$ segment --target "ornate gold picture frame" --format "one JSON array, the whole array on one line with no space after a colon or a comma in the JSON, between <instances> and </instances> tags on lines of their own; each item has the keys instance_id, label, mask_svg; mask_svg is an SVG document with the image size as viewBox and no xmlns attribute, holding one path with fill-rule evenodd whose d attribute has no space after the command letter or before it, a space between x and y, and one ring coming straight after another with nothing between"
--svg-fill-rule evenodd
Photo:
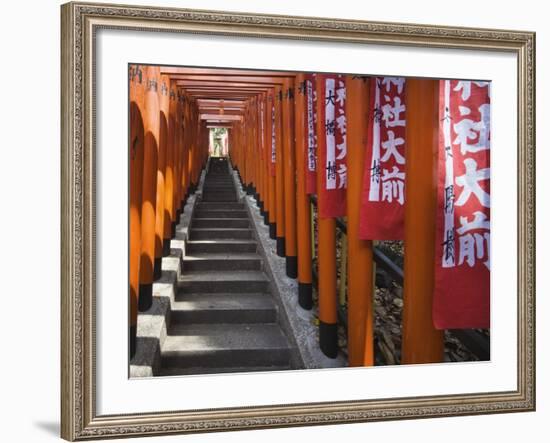
<instances>
[{"instance_id":1,"label":"ornate gold picture frame","mask_svg":"<svg viewBox=\"0 0 550 443\"><path fill-rule=\"evenodd\" d=\"M298 17L82 3L64 4L61 9L62 25L62 100L61 131L62 149L61 266L62 270L61 339L62 358L61 379L62 437L71 441L85 439L295 426L527 411L535 410L535 35L531 32L465 28ZM99 247L96 229L96 187L98 179L96 164L96 33L102 29L130 32L150 32L239 37L311 41L335 44L382 45L440 50L464 49L513 54L517 60L517 242L517 389L503 391L370 399L233 407L153 411L139 414L129 410L119 414L99 415L97 411L96 334L96 251Z\"/></svg>"}]
</instances>

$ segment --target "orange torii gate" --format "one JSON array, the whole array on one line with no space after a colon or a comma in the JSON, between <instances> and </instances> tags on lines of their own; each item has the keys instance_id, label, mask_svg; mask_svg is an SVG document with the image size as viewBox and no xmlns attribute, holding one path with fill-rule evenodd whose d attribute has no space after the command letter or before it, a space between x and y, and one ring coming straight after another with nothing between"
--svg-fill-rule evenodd
<instances>
[{"instance_id":1,"label":"orange torii gate","mask_svg":"<svg viewBox=\"0 0 550 443\"><path fill-rule=\"evenodd\" d=\"M130 221L131 244L130 253L130 329L135 336L137 310L147 310L152 300L152 282L159 276L161 256L169 254L169 245L187 197L198 185L199 175L207 160L209 126L220 125L229 128L229 149L231 160L248 192L254 194L279 256L285 257L287 277L298 279L300 307L310 309L313 305L311 208L305 186L304 167L307 148L305 141L305 101L300 89L305 77L303 73L198 68L134 66L130 79L131 119L136 122L130 134ZM433 243L433 226L426 212L412 209L417 204L429 209L435 200L434 189L426 180L433 175L433 135L437 122L437 101L431 102L425 97L436 100L435 80L408 80L408 149L419 153L416 161L407 162L407 198L416 202L408 207L405 231L409 258L405 257L404 318L403 331L403 363L442 361L442 334L432 327L430 282L433 275L433 257L409 253L416 248L425 252ZM358 240L359 213L364 172L369 80L361 77L344 76L347 93L347 111L348 177L346 219L347 227L347 251L348 357L350 366L374 365L373 310L373 245L371 241ZM334 357L337 351L336 224L334 218L318 218L318 284L321 347L327 355ZM316 130L319 136L324 130L324 123L318 119ZM272 165L272 141L275 148L275 165ZM142 82L138 81L137 70L142 72Z\"/></svg>"}]
</instances>

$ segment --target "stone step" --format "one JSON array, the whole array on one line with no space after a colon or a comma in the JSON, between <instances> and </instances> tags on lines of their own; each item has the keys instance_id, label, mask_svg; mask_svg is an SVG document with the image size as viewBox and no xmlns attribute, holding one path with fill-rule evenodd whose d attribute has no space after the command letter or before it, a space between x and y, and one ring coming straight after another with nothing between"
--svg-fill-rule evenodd
<instances>
[{"instance_id":1,"label":"stone step","mask_svg":"<svg viewBox=\"0 0 550 443\"><path fill-rule=\"evenodd\" d=\"M195 240L204 240L227 239L252 239L252 233L251 229L247 228L195 228L193 225L190 232L190 239Z\"/></svg>"},{"instance_id":2,"label":"stone step","mask_svg":"<svg viewBox=\"0 0 550 443\"><path fill-rule=\"evenodd\" d=\"M202 201L209 202L237 202L237 197L236 193L230 194L208 193L206 194L202 194L202 198L201 196Z\"/></svg>"},{"instance_id":3,"label":"stone step","mask_svg":"<svg viewBox=\"0 0 550 443\"><path fill-rule=\"evenodd\" d=\"M161 348L161 366L165 368L176 367L189 368L193 367L244 368L252 366L260 366L289 365L290 353L288 341L277 324L183 324L171 327L167 336Z\"/></svg>"},{"instance_id":4,"label":"stone step","mask_svg":"<svg viewBox=\"0 0 550 443\"><path fill-rule=\"evenodd\" d=\"M232 193L230 194L235 194L235 187L231 186L218 185L214 186L210 185L204 185L202 189L202 193L204 194L213 193L227 194Z\"/></svg>"},{"instance_id":5,"label":"stone step","mask_svg":"<svg viewBox=\"0 0 550 443\"><path fill-rule=\"evenodd\" d=\"M183 271L204 271L227 270L261 270L262 262L261 257L255 253L198 253L194 254L187 254L183 260Z\"/></svg>"},{"instance_id":6,"label":"stone step","mask_svg":"<svg viewBox=\"0 0 550 443\"><path fill-rule=\"evenodd\" d=\"M196 271L184 272L180 277L178 281L178 297L183 297L187 294L194 293L238 293L267 292L269 283L267 276L262 271Z\"/></svg>"},{"instance_id":7,"label":"stone step","mask_svg":"<svg viewBox=\"0 0 550 443\"><path fill-rule=\"evenodd\" d=\"M228 228L250 228L250 221L246 218L194 218L192 224L192 228L219 228L223 227Z\"/></svg>"},{"instance_id":8,"label":"stone step","mask_svg":"<svg viewBox=\"0 0 550 443\"><path fill-rule=\"evenodd\" d=\"M197 202L196 209L208 210L225 209L229 210L234 209L245 210L244 203L240 202Z\"/></svg>"},{"instance_id":9,"label":"stone step","mask_svg":"<svg viewBox=\"0 0 550 443\"><path fill-rule=\"evenodd\" d=\"M205 181L203 186L210 186L219 187L224 186L233 188L234 186L234 182L231 178L225 179L208 179L208 177Z\"/></svg>"},{"instance_id":10,"label":"stone step","mask_svg":"<svg viewBox=\"0 0 550 443\"><path fill-rule=\"evenodd\" d=\"M227 188L203 188L202 192L202 196L223 196L227 197L232 196L236 196L237 192L233 189Z\"/></svg>"},{"instance_id":11,"label":"stone step","mask_svg":"<svg viewBox=\"0 0 550 443\"><path fill-rule=\"evenodd\" d=\"M214 191L203 191L201 201L236 201L237 194L235 191L225 192L227 191L222 192Z\"/></svg>"},{"instance_id":12,"label":"stone step","mask_svg":"<svg viewBox=\"0 0 550 443\"><path fill-rule=\"evenodd\" d=\"M239 294L217 293L203 294L187 294L178 296L172 304L170 318L171 324L212 323L274 323L277 319L277 310L274 302L269 294L261 293L247 293Z\"/></svg>"},{"instance_id":13,"label":"stone step","mask_svg":"<svg viewBox=\"0 0 550 443\"><path fill-rule=\"evenodd\" d=\"M236 209L203 209L199 208L193 212L193 218L245 218L249 216L246 210Z\"/></svg>"},{"instance_id":14,"label":"stone step","mask_svg":"<svg viewBox=\"0 0 550 443\"><path fill-rule=\"evenodd\" d=\"M208 191L203 191L202 196L202 200L206 201L206 199L209 199L213 197L218 199L223 198L227 200L231 200L231 201L236 197L237 193L234 191L225 191L221 192L217 191L210 191L206 190ZM225 200L220 200L223 201Z\"/></svg>"},{"instance_id":15,"label":"stone step","mask_svg":"<svg viewBox=\"0 0 550 443\"><path fill-rule=\"evenodd\" d=\"M200 253L225 253L223 252L232 253L249 253L258 251L256 241L251 239L247 240L242 239L240 240L229 240L191 240L187 242L187 253L191 254Z\"/></svg>"},{"instance_id":16,"label":"stone step","mask_svg":"<svg viewBox=\"0 0 550 443\"><path fill-rule=\"evenodd\" d=\"M231 184L211 184L205 183L202 189L203 189L203 193L206 192L235 192L235 187Z\"/></svg>"},{"instance_id":17,"label":"stone step","mask_svg":"<svg viewBox=\"0 0 550 443\"><path fill-rule=\"evenodd\" d=\"M281 365L277 366L257 366L241 367L219 368L189 367L182 368L174 367L165 368L161 367L156 376L169 376L205 374L232 373L247 372L267 372L276 371L291 370L290 365Z\"/></svg>"}]
</instances>

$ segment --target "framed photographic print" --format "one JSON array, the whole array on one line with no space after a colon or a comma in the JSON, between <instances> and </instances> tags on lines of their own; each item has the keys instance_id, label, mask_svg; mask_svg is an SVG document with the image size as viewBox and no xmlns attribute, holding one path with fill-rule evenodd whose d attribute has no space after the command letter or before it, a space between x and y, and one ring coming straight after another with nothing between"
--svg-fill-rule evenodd
<instances>
[{"instance_id":1,"label":"framed photographic print","mask_svg":"<svg viewBox=\"0 0 550 443\"><path fill-rule=\"evenodd\" d=\"M75 2L62 7L62 437L71 440L507 412L531 411L535 406L534 63L534 33L526 32L98 4Z\"/></svg>"}]
</instances>

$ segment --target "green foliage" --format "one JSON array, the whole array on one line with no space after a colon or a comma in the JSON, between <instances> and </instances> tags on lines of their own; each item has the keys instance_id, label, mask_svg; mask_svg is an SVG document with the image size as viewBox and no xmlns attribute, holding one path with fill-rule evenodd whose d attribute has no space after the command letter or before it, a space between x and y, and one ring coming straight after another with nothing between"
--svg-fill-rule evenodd
<instances>
[{"instance_id":1,"label":"green foliage","mask_svg":"<svg viewBox=\"0 0 550 443\"><path fill-rule=\"evenodd\" d=\"M219 137L221 137L226 134L227 130L227 128L212 128L214 138Z\"/></svg>"},{"instance_id":2,"label":"green foliage","mask_svg":"<svg viewBox=\"0 0 550 443\"><path fill-rule=\"evenodd\" d=\"M222 152L222 138L226 135L227 131L227 128L211 128L213 139L213 156L216 157L220 156Z\"/></svg>"}]
</instances>

